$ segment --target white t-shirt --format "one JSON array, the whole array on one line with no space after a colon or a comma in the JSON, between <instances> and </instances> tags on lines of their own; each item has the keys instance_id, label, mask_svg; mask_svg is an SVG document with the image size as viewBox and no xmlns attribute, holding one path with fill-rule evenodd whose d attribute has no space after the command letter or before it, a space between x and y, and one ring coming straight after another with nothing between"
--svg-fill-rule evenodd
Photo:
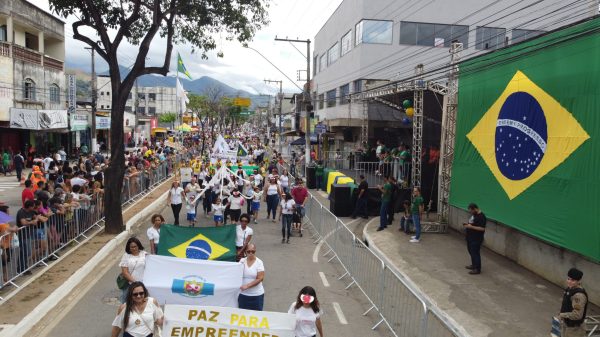
<instances>
[{"instance_id":1,"label":"white t-shirt","mask_svg":"<svg viewBox=\"0 0 600 337\"><path fill-rule=\"evenodd\" d=\"M303 306L295 310L295 306L296 302L293 302L289 308L288 313L295 314L296 318L295 337L311 337L317 334L316 324L316 320L320 318L322 314L321 310L316 313L310 307L306 308Z\"/></svg>"},{"instance_id":2,"label":"white t-shirt","mask_svg":"<svg viewBox=\"0 0 600 337\"><path fill-rule=\"evenodd\" d=\"M278 184L269 184L267 188L267 195L277 195L279 193L278 190Z\"/></svg>"},{"instance_id":3,"label":"white t-shirt","mask_svg":"<svg viewBox=\"0 0 600 337\"><path fill-rule=\"evenodd\" d=\"M254 181L255 185L259 186L262 180L262 176L260 174L256 174L254 177Z\"/></svg>"},{"instance_id":4,"label":"white t-shirt","mask_svg":"<svg viewBox=\"0 0 600 337\"><path fill-rule=\"evenodd\" d=\"M223 215L223 211L226 207L227 206L215 204L212 204L212 210L214 211L214 215Z\"/></svg>"},{"instance_id":5,"label":"white t-shirt","mask_svg":"<svg viewBox=\"0 0 600 337\"><path fill-rule=\"evenodd\" d=\"M240 210L244 201L243 197L240 195L237 197L233 196L229 198L230 206L230 210Z\"/></svg>"},{"instance_id":6,"label":"white t-shirt","mask_svg":"<svg viewBox=\"0 0 600 337\"><path fill-rule=\"evenodd\" d=\"M280 203L280 204L282 208L282 214L293 214L294 210L295 201L292 199L291 199L287 201L283 200Z\"/></svg>"},{"instance_id":7,"label":"white t-shirt","mask_svg":"<svg viewBox=\"0 0 600 337\"><path fill-rule=\"evenodd\" d=\"M279 177L280 182L282 187L288 187L289 185L289 177L285 175L283 175Z\"/></svg>"},{"instance_id":8,"label":"white t-shirt","mask_svg":"<svg viewBox=\"0 0 600 337\"><path fill-rule=\"evenodd\" d=\"M82 186L88 183L89 182L85 179L79 177L75 177L70 180L71 186L73 186L77 185Z\"/></svg>"},{"instance_id":9,"label":"white t-shirt","mask_svg":"<svg viewBox=\"0 0 600 337\"><path fill-rule=\"evenodd\" d=\"M191 182L192 175L193 169L190 167L182 167L181 169L180 167L181 182Z\"/></svg>"},{"instance_id":10,"label":"white t-shirt","mask_svg":"<svg viewBox=\"0 0 600 337\"><path fill-rule=\"evenodd\" d=\"M157 230L154 226L152 226L147 230L147 234L149 241L154 241L154 243L156 246L159 242L160 233L160 229Z\"/></svg>"},{"instance_id":11,"label":"white t-shirt","mask_svg":"<svg viewBox=\"0 0 600 337\"><path fill-rule=\"evenodd\" d=\"M51 157L45 157L43 160L44 167L44 171L48 171L50 164L53 160Z\"/></svg>"},{"instance_id":12,"label":"white t-shirt","mask_svg":"<svg viewBox=\"0 0 600 337\"><path fill-rule=\"evenodd\" d=\"M122 258L119 264L119 267L127 267L130 274L135 281L143 281L143 277L145 268L145 260L147 253L144 251L140 251L137 257L131 254L125 253Z\"/></svg>"},{"instance_id":13,"label":"white t-shirt","mask_svg":"<svg viewBox=\"0 0 600 337\"><path fill-rule=\"evenodd\" d=\"M244 265L243 276L243 280L242 284L247 284L256 280L258 272L265 272L263 261L258 258L256 258L252 266L248 266L246 258L243 258L239 261ZM262 282L261 282L255 286L241 292L242 295L251 296L259 296L264 294L264 288Z\"/></svg>"},{"instance_id":14,"label":"white t-shirt","mask_svg":"<svg viewBox=\"0 0 600 337\"><path fill-rule=\"evenodd\" d=\"M253 235L253 231L250 227L246 226L245 230L243 229L242 229L241 225L237 225L236 228L236 246L239 247L243 246L245 241L248 236L252 236Z\"/></svg>"},{"instance_id":15,"label":"white t-shirt","mask_svg":"<svg viewBox=\"0 0 600 337\"><path fill-rule=\"evenodd\" d=\"M174 188L172 187L170 190L171 195L170 196L171 200L171 204L176 204L174 205L181 204L182 202L182 198L181 193L184 192L183 188L179 186L180 187Z\"/></svg>"},{"instance_id":16,"label":"white t-shirt","mask_svg":"<svg viewBox=\"0 0 600 337\"><path fill-rule=\"evenodd\" d=\"M115 318L112 325L120 328L135 337L144 337L153 333L155 321L163 317L163 313L160 307L155 305L153 297L148 297L144 311L140 314L133 310L131 312L129 318L127 327L123 329L124 317L126 309L123 309Z\"/></svg>"}]
</instances>

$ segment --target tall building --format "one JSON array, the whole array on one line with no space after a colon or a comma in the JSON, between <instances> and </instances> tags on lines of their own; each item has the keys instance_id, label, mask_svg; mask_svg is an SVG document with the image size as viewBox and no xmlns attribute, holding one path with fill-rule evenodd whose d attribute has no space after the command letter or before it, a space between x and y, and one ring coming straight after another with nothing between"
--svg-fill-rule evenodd
<instances>
[{"instance_id":1,"label":"tall building","mask_svg":"<svg viewBox=\"0 0 600 337\"><path fill-rule=\"evenodd\" d=\"M0 4L0 147L23 150L31 146L38 152L43 153L57 148L68 140L68 116L66 106L64 63L65 55L64 22L25 0L2 0Z\"/></svg>"},{"instance_id":2,"label":"tall building","mask_svg":"<svg viewBox=\"0 0 600 337\"><path fill-rule=\"evenodd\" d=\"M598 13L598 4L596 0L543 2L531 0L510 0L504 1L478 0L411 1L407 0L344 0L316 35L313 58L313 83L311 91L317 117L326 123L335 135L336 147L349 149L360 140L363 125L367 124L369 143L382 136L388 144L397 145L399 140L410 139L411 127L402 121L405 116L396 106L406 99L412 99L412 92L383 96L363 106L362 102L349 99L351 94L384 85L393 81L407 78L413 75L418 64L423 64L426 76L445 85L447 70L432 71L449 63L450 59L449 49L452 41L463 43L463 59L519 42ZM439 129L439 120L444 97L430 92L425 92L424 115Z\"/></svg>"}]
</instances>

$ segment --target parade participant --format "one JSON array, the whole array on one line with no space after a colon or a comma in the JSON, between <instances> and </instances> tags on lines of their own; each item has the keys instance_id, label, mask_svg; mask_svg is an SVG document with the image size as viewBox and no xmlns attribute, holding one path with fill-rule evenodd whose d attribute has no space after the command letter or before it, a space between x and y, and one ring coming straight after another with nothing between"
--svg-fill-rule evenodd
<instances>
[{"instance_id":1,"label":"parade participant","mask_svg":"<svg viewBox=\"0 0 600 337\"><path fill-rule=\"evenodd\" d=\"M282 222L282 243L286 242L289 244L289 240L291 233L291 226L293 218L293 214L295 210L295 203L292 197L289 193L282 193L282 199L280 203L280 215L279 217ZM287 229L287 235L285 234Z\"/></svg>"},{"instance_id":2,"label":"parade participant","mask_svg":"<svg viewBox=\"0 0 600 337\"><path fill-rule=\"evenodd\" d=\"M368 198L368 183L365 178L365 176L361 174L359 177L358 195L355 207L351 217L352 219L356 219L357 215L362 215L363 218L366 219L368 218L367 206Z\"/></svg>"},{"instance_id":3,"label":"parade participant","mask_svg":"<svg viewBox=\"0 0 600 337\"><path fill-rule=\"evenodd\" d=\"M320 337L324 337L321 319L322 314L317 297L316 292L313 287L307 286L301 289L297 297L296 301L292 303L288 311L289 314L293 314L296 316L295 337L315 337L318 331Z\"/></svg>"},{"instance_id":4,"label":"parade participant","mask_svg":"<svg viewBox=\"0 0 600 337\"><path fill-rule=\"evenodd\" d=\"M413 224L415 227L415 236L412 236L410 242L413 243L419 243L421 235L421 216L424 210L424 201L421 195L420 187L414 187L413 191L413 195L411 207L411 213ZM485 223L483 225L485 228ZM483 235L481 237L483 240Z\"/></svg>"},{"instance_id":5,"label":"parade participant","mask_svg":"<svg viewBox=\"0 0 600 337\"><path fill-rule=\"evenodd\" d=\"M255 185L253 193L252 205L251 207L255 225L256 223L257 225L258 213L260 209L260 201L264 191L260 191L259 187Z\"/></svg>"},{"instance_id":6,"label":"parade participant","mask_svg":"<svg viewBox=\"0 0 600 337\"><path fill-rule=\"evenodd\" d=\"M245 256L245 252L250 241L251 241L253 234L253 229L247 226L250 221L250 216L247 214L243 214L240 218L240 224L236 226L236 244L237 256L238 260Z\"/></svg>"},{"instance_id":7,"label":"parade participant","mask_svg":"<svg viewBox=\"0 0 600 337\"><path fill-rule=\"evenodd\" d=\"M256 245L249 243L245 252L247 256L240 260L240 263L244 265L242 286L240 288L241 292L238 298L238 305L240 309L244 309L262 311L264 302L264 288L262 283L264 279L265 271L263 261L256 256Z\"/></svg>"},{"instance_id":8,"label":"parade participant","mask_svg":"<svg viewBox=\"0 0 600 337\"><path fill-rule=\"evenodd\" d=\"M186 218L190 227L192 227L195 225L196 215L196 204L198 197L198 193L196 192L196 188L192 187L191 183L185 188L186 214Z\"/></svg>"},{"instance_id":9,"label":"parade participant","mask_svg":"<svg viewBox=\"0 0 600 337\"><path fill-rule=\"evenodd\" d=\"M293 229L298 230L301 237L303 236L302 231L302 219L305 215L305 205L308 200L309 195L308 190L304 186L302 178L296 178L296 183L294 188L292 189L291 194L296 204L296 211L294 212L293 223Z\"/></svg>"},{"instance_id":10,"label":"parade participant","mask_svg":"<svg viewBox=\"0 0 600 337\"><path fill-rule=\"evenodd\" d=\"M119 264L121 268L121 275L130 285L134 282L143 280L143 278L145 267L145 259L147 254L144 250L144 248L139 240L135 237L128 238L125 248L125 252ZM121 302L125 303L129 288L129 286L125 286L122 290Z\"/></svg>"},{"instance_id":11,"label":"parade participant","mask_svg":"<svg viewBox=\"0 0 600 337\"><path fill-rule=\"evenodd\" d=\"M487 218L485 216L481 211L476 204L472 203L468 205L468 210L471 215L469 219L468 223L463 224L466 231L466 236L467 248L471 258L471 264L465 267L470 270L469 274L477 275L481 273L481 261L480 252L484 237ZM413 223L414 221L414 214L413 216Z\"/></svg>"},{"instance_id":12,"label":"parade participant","mask_svg":"<svg viewBox=\"0 0 600 337\"><path fill-rule=\"evenodd\" d=\"M194 199L196 200L193 206L194 208L194 214L197 213L197 208L199 204L202 200L202 195L198 194L203 190L201 186L198 182L198 177L194 176L191 181L186 188L186 190L195 191L197 195L199 195L199 197Z\"/></svg>"},{"instance_id":13,"label":"parade participant","mask_svg":"<svg viewBox=\"0 0 600 337\"><path fill-rule=\"evenodd\" d=\"M571 268L568 272L567 283L567 287L564 292L561 308L558 317L561 323L561 337L582 337L586 336L585 324L584 323L587 311L588 297L586 292L581 285L581 280L583 276L583 272L575 268Z\"/></svg>"},{"instance_id":14,"label":"parade participant","mask_svg":"<svg viewBox=\"0 0 600 337\"><path fill-rule=\"evenodd\" d=\"M226 206L222 204L221 199L217 196L215 199L214 203L212 204L213 218L216 226L222 225L224 220L223 216L223 213L226 207Z\"/></svg>"},{"instance_id":15,"label":"parade participant","mask_svg":"<svg viewBox=\"0 0 600 337\"><path fill-rule=\"evenodd\" d=\"M161 225L165 222L164 217L160 214L154 214L151 219L152 225L147 231L147 235L150 243L150 253L155 255L157 253L160 235L160 229Z\"/></svg>"},{"instance_id":16,"label":"parade participant","mask_svg":"<svg viewBox=\"0 0 600 337\"><path fill-rule=\"evenodd\" d=\"M278 204L279 204L279 197L283 192L275 177L270 177L268 183L266 183L263 191L265 195L265 200L267 203L267 220L272 213L272 221L275 222L275 218Z\"/></svg>"},{"instance_id":17,"label":"parade participant","mask_svg":"<svg viewBox=\"0 0 600 337\"><path fill-rule=\"evenodd\" d=\"M282 173L279 177L279 180L282 188L285 193L286 193L290 192L289 185L289 183L290 177L288 172L285 168L284 170L283 168Z\"/></svg>"},{"instance_id":18,"label":"parade participant","mask_svg":"<svg viewBox=\"0 0 600 337\"><path fill-rule=\"evenodd\" d=\"M228 199L229 215L233 223L237 223L239 221L241 213L241 209L244 204L245 200L238 189L234 189L231 196Z\"/></svg>"},{"instance_id":19,"label":"parade participant","mask_svg":"<svg viewBox=\"0 0 600 337\"><path fill-rule=\"evenodd\" d=\"M260 188L262 188L262 182L263 178L259 171L255 169L253 172L254 184Z\"/></svg>"},{"instance_id":20,"label":"parade participant","mask_svg":"<svg viewBox=\"0 0 600 337\"><path fill-rule=\"evenodd\" d=\"M169 191L168 200L168 204L171 206L174 217L174 225L179 226L179 214L181 210L183 201L187 198L185 197L184 189L179 186L179 181L175 180L172 184L171 188Z\"/></svg>"},{"instance_id":21,"label":"parade participant","mask_svg":"<svg viewBox=\"0 0 600 337\"><path fill-rule=\"evenodd\" d=\"M123 331L123 337L152 337L156 326L162 326L164 317L161 309L156 299L149 297L148 291L142 282L133 282L129 288L124 302L119 308L116 316L112 324L112 337L118 337L121 331Z\"/></svg>"}]
</instances>

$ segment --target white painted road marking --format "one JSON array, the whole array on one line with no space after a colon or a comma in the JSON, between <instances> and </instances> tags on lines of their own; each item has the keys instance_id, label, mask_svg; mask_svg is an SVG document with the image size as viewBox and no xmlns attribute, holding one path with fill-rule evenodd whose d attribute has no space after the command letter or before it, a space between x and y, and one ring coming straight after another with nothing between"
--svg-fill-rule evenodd
<instances>
[{"instance_id":1,"label":"white painted road marking","mask_svg":"<svg viewBox=\"0 0 600 337\"><path fill-rule=\"evenodd\" d=\"M322 238L315 248L314 252L313 253L313 261L314 263L318 263L318 257L321 247L324 243L325 240L334 233L335 233L335 230L333 230ZM346 224L346 226L347 226L361 219L355 219Z\"/></svg>"},{"instance_id":2,"label":"white painted road marking","mask_svg":"<svg viewBox=\"0 0 600 337\"><path fill-rule=\"evenodd\" d=\"M345 317L339 304L340 303L334 302L332 302L334 309L338 317L339 322L343 325L347 325L348 323Z\"/></svg>"},{"instance_id":3,"label":"white painted road marking","mask_svg":"<svg viewBox=\"0 0 600 337\"><path fill-rule=\"evenodd\" d=\"M326 278L325 274L323 272L319 272L319 276L321 277L322 282L325 287L329 287L330 285Z\"/></svg>"}]
</instances>

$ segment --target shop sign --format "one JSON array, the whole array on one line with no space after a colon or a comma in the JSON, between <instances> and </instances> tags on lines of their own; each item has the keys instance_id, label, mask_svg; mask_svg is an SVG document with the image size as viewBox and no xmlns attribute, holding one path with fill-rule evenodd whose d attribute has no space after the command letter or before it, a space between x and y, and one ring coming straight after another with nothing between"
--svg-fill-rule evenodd
<instances>
[{"instance_id":1,"label":"shop sign","mask_svg":"<svg viewBox=\"0 0 600 337\"><path fill-rule=\"evenodd\" d=\"M96 129L99 130L103 130L110 129L110 125L111 123L110 117L96 117Z\"/></svg>"},{"instance_id":2,"label":"shop sign","mask_svg":"<svg viewBox=\"0 0 600 337\"><path fill-rule=\"evenodd\" d=\"M68 117L67 110L38 110L39 128L40 130L68 128Z\"/></svg>"},{"instance_id":3,"label":"shop sign","mask_svg":"<svg viewBox=\"0 0 600 337\"><path fill-rule=\"evenodd\" d=\"M71 131L83 131L87 129L89 125L88 121L88 117L90 117L86 114L72 114L71 117Z\"/></svg>"},{"instance_id":4,"label":"shop sign","mask_svg":"<svg viewBox=\"0 0 600 337\"><path fill-rule=\"evenodd\" d=\"M10 108L10 128L24 129L37 130L39 129L38 110L32 109Z\"/></svg>"}]
</instances>

